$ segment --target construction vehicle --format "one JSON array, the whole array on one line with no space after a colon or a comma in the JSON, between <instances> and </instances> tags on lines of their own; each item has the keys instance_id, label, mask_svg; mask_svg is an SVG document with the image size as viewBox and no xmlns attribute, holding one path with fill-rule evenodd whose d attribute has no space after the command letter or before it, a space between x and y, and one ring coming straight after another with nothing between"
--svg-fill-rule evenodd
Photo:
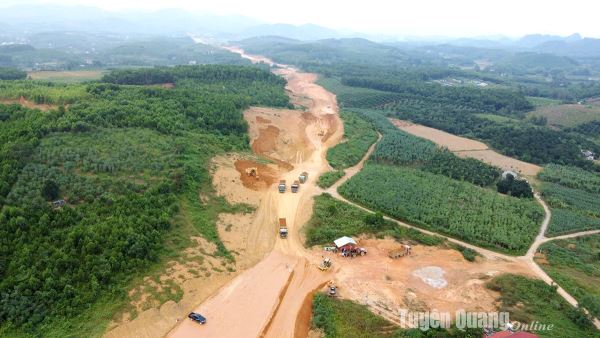
<instances>
[{"instance_id":1,"label":"construction vehicle","mask_svg":"<svg viewBox=\"0 0 600 338\"><path fill-rule=\"evenodd\" d=\"M358 255L363 256L367 254L367 250L365 248L361 247L351 247L353 248L346 249L342 249L342 256L345 257L355 257Z\"/></svg>"},{"instance_id":2,"label":"construction vehicle","mask_svg":"<svg viewBox=\"0 0 600 338\"><path fill-rule=\"evenodd\" d=\"M280 193L285 193L286 189L286 181L284 180L280 180L279 182L278 189Z\"/></svg>"},{"instance_id":3,"label":"construction vehicle","mask_svg":"<svg viewBox=\"0 0 600 338\"><path fill-rule=\"evenodd\" d=\"M318 267L321 271L324 271L329 269L330 267L331 269L332 262L330 258L329 257L325 257Z\"/></svg>"},{"instance_id":4,"label":"construction vehicle","mask_svg":"<svg viewBox=\"0 0 600 338\"><path fill-rule=\"evenodd\" d=\"M337 296L337 288L333 280L331 280L328 284L328 294L330 297L334 297Z\"/></svg>"},{"instance_id":5,"label":"construction vehicle","mask_svg":"<svg viewBox=\"0 0 600 338\"><path fill-rule=\"evenodd\" d=\"M297 193L300 185L300 183L297 179L296 182L295 180L291 186L291 189L292 193Z\"/></svg>"},{"instance_id":6,"label":"construction vehicle","mask_svg":"<svg viewBox=\"0 0 600 338\"><path fill-rule=\"evenodd\" d=\"M301 183L305 183L308 179L308 173L306 172L302 172L299 177L300 184Z\"/></svg>"},{"instance_id":7,"label":"construction vehicle","mask_svg":"<svg viewBox=\"0 0 600 338\"><path fill-rule=\"evenodd\" d=\"M388 252L388 257L395 259L409 255L410 255L411 251L411 247L407 245L403 245L402 248L392 250Z\"/></svg>"},{"instance_id":8,"label":"construction vehicle","mask_svg":"<svg viewBox=\"0 0 600 338\"><path fill-rule=\"evenodd\" d=\"M279 218L279 234L281 238L287 238L288 232L286 221L286 218Z\"/></svg>"},{"instance_id":9,"label":"construction vehicle","mask_svg":"<svg viewBox=\"0 0 600 338\"><path fill-rule=\"evenodd\" d=\"M248 167L250 168L246 168L245 171L247 175L248 176L252 177L256 177L258 180L258 169L255 167Z\"/></svg>"}]
</instances>

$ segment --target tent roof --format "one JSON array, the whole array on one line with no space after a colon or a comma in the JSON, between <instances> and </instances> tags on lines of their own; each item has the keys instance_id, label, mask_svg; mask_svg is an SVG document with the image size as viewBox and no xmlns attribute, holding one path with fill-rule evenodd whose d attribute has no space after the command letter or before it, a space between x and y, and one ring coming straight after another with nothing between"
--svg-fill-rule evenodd
<instances>
[{"instance_id":1,"label":"tent roof","mask_svg":"<svg viewBox=\"0 0 600 338\"><path fill-rule=\"evenodd\" d=\"M346 236L339 238L334 241L335 246L338 247L338 248L348 244L352 244L356 245L357 244L355 240L350 237Z\"/></svg>"}]
</instances>

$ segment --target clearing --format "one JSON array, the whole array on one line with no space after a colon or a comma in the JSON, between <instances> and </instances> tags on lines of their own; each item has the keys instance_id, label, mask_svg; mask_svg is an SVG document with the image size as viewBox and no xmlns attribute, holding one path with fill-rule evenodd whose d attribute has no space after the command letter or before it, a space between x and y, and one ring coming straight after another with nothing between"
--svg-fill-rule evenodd
<instances>
[{"instance_id":1,"label":"clearing","mask_svg":"<svg viewBox=\"0 0 600 338\"><path fill-rule=\"evenodd\" d=\"M101 78L105 71L95 70L81 70L79 71L36 71L28 72L28 78L35 80L47 81L61 83L76 83L97 80Z\"/></svg>"},{"instance_id":2,"label":"clearing","mask_svg":"<svg viewBox=\"0 0 600 338\"><path fill-rule=\"evenodd\" d=\"M591 100L589 101L585 101L580 104L572 104L550 105L542 106L537 108L527 115L537 117L542 116L547 118L547 124L550 126L565 128L573 127L588 122L600 120L600 102L597 100Z\"/></svg>"}]
</instances>

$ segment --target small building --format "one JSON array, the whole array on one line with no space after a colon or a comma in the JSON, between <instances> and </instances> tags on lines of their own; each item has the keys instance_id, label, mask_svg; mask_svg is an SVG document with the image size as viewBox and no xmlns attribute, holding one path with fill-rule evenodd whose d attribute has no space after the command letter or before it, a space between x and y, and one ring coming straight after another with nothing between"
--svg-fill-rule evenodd
<instances>
[{"instance_id":1,"label":"small building","mask_svg":"<svg viewBox=\"0 0 600 338\"><path fill-rule=\"evenodd\" d=\"M357 244L355 240L350 237L346 236L339 238L334 241L334 244L338 250L350 250L354 248Z\"/></svg>"}]
</instances>

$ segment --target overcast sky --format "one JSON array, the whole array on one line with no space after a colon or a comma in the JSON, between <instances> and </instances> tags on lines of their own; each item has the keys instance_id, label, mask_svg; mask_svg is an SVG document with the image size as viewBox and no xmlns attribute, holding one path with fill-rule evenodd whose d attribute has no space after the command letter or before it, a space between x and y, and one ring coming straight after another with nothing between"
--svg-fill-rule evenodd
<instances>
[{"instance_id":1,"label":"overcast sky","mask_svg":"<svg viewBox=\"0 0 600 338\"><path fill-rule=\"evenodd\" d=\"M279 22L296 24L313 23L329 27L371 33L383 33L405 36L478 36L501 35L513 37L534 33L568 35L576 32L589 37L600 37L600 1L596 0L412 0L301 0L295 1L279 0L24 0L0 0L0 6L28 3L56 3L74 5L88 5L116 11L131 9L152 11L163 8L177 8L222 14L239 14L256 18L269 22Z\"/></svg>"}]
</instances>

